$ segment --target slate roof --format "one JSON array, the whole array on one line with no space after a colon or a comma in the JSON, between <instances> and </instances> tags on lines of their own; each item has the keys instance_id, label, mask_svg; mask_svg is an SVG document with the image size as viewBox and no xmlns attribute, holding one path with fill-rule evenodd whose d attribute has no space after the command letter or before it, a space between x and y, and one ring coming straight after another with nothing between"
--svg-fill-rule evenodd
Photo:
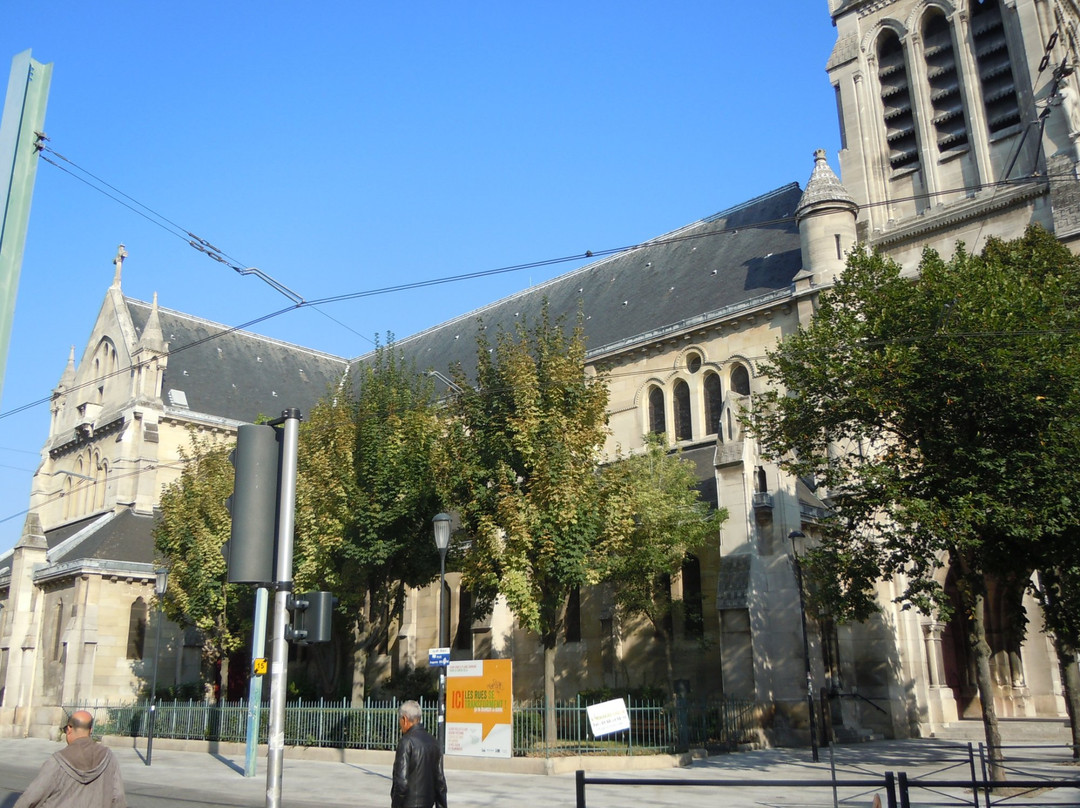
<instances>
[{"instance_id":1,"label":"slate roof","mask_svg":"<svg viewBox=\"0 0 1080 808\"><path fill-rule=\"evenodd\" d=\"M158 308L162 335L170 350L162 387L162 397L166 405L242 422L253 422L259 414L276 418L284 408L297 407L306 413L317 400L339 384L348 364L345 359L243 331L233 331L225 326L175 311ZM151 304L128 298L124 299L138 333L142 334L150 314Z\"/></svg>"},{"instance_id":2,"label":"slate roof","mask_svg":"<svg viewBox=\"0 0 1080 808\"><path fill-rule=\"evenodd\" d=\"M101 513L61 526L46 533L48 569L74 563L98 562L97 566L104 568L117 567L128 567L132 564L152 565L154 561L154 546L152 532L157 517L126 510L122 511ZM8 585L13 561L13 550L0 555L0 585Z\"/></svg>"},{"instance_id":3,"label":"slate roof","mask_svg":"<svg viewBox=\"0 0 1080 808\"><path fill-rule=\"evenodd\" d=\"M552 316L566 315L571 326L579 306L583 310L588 350L592 353L639 338L643 340L705 314L738 307L768 295L784 294L801 268L801 248L794 213L802 193L797 183L792 183L614 256L606 258L395 343L422 370L435 370L445 374L458 362L469 376L475 369L477 320L481 318L486 328L502 327L510 331L521 316L534 324L546 297ZM371 354L353 361L364 362Z\"/></svg>"},{"instance_id":4,"label":"slate roof","mask_svg":"<svg viewBox=\"0 0 1080 808\"><path fill-rule=\"evenodd\" d=\"M119 561L152 564L154 560L154 544L152 538L155 516L123 510L118 512L112 512L47 532L46 537L50 549L48 557L51 564L61 564L69 561L92 559L103 561Z\"/></svg>"}]
</instances>

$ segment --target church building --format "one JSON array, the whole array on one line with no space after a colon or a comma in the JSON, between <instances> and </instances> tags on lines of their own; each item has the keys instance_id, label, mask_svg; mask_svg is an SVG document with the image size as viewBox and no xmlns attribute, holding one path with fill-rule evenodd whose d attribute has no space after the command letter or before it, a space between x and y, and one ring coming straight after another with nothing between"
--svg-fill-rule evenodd
<instances>
[{"instance_id":1,"label":"church building","mask_svg":"<svg viewBox=\"0 0 1080 808\"><path fill-rule=\"evenodd\" d=\"M609 450L641 451L646 433L662 433L697 469L702 497L730 514L720 533L672 581L672 596L694 606L704 619L674 621L676 676L694 696L741 697L768 707L767 737L777 743L806 742L808 722L801 607L790 534L813 535L829 501L763 458L738 419L765 387L758 368L766 351L813 317L818 295L835 281L855 243L880 249L913 272L926 245L950 255L959 240L977 252L991 236L1013 239L1037 222L1072 247L1080 235L1078 29L1080 10L1075 0L821 0L838 33L823 76L835 89L842 142L835 173L826 154L807 145L807 184L749 190L748 201L397 342L420 369L446 374L453 364L473 365L479 317L488 328L535 320L545 299L554 315L584 313L588 373L605 373L609 381ZM304 411L366 358L337 357L243 332L123 295L121 249L98 319L78 362L74 352L59 377L22 539L0 564L0 735L47 735L58 723L60 706L134 699L147 685L155 623L152 524L162 488L177 478L190 433L228 444L239 425L292 406ZM918 737L980 709L966 655L964 627L899 609L882 585L880 615L861 625L835 625L824 615L807 615L811 683L825 698L838 737ZM556 659L560 699L588 689L644 687L665 681L663 648L640 624L622 624L602 586L580 591ZM998 714L1003 716L1064 717L1065 709L1057 660L1032 601L1030 633L1021 644L1000 622L990 624ZM542 647L502 608L477 618L454 573L447 575L454 658L512 657L517 697L542 693ZM413 592L383 661L386 672L426 666L427 648L437 645L437 585ZM201 640L170 625L160 654L161 682L197 679Z\"/></svg>"}]
</instances>

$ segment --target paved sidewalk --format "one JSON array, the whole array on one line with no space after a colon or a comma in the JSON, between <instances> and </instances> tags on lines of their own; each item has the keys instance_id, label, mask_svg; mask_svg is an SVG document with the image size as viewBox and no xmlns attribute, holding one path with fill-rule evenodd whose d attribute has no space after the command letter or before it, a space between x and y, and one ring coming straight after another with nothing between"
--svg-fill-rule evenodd
<instances>
[{"instance_id":1,"label":"paved sidewalk","mask_svg":"<svg viewBox=\"0 0 1080 808\"><path fill-rule=\"evenodd\" d=\"M588 777L662 781L672 785L587 785L586 798L589 808L621 808L629 804L678 808L697 805L736 808L767 805L800 806L832 806L832 788L781 787L778 780L830 780L830 750L821 749L821 763L812 763L807 749L775 749L714 756L683 768L622 772L591 772ZM145 739L137 746L113 747L119 758L131 805L198 803L227 806L263 806L266 792L265 755L259 760L257 777L243 778L243 755L180 751L155 746L152 767L144 764ZM284 762L281 806L300 808L311 806L385 807L389 805L390 763L361 764L350 762L309 761L286 757ZM833 758L838 780L877 778L889 771L947 779L970 777L965 745L926 741L884 741L835 747ZM575 806L575 774L549 775L511 774L447 769L450 808L498 806ZM1056 778L1080 778L1080 768L1072 765L1065 747L1044 747L1035 752L1015 751L1016 767ZM0 739L0 759L4 764L32 774L60 744L40 739ZM884 789L846 788L839 793L840 805L869 806L877 793L885 800ZM1021 799L1021 804L1078 803L1080 790L1061 789L1040 794L1038 800ZM722 781L760 779L763 786L671 786L698 780ZM930 794L913 800L913 805L942 805L950 803ZM956 789L956 796L970 806L971 797Z\"/></svg>"}]
</instances>

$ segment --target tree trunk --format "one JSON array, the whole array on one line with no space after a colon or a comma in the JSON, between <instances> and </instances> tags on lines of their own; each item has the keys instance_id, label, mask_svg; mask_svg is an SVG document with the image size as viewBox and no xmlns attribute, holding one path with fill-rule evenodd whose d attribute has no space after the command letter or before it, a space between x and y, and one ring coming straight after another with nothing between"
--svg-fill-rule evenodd
<instances>
[{"instance_id":1,"label":"tree trunk","mask_svg":"<svg viewBox=\"0 0 1080 808\"><path fill-rule=\"evenodd\" d=\"M994 694L990 666L990 648L986 639L985 606L985 596L981 591L972 597L970 608L971 623L969 641L976 670L976 678L979 695L990 764L990 779L995 782L1006 780L1001 747L1001 738L994 700Z\"/></svg>"},{"instance_id":2,"label":"tree trunk","mask_svg":"<svg viewBox=\"0 0 1080 808\"><path fill-rule=\"evenodd\" d=\"M1080 760L1080 725L1077 720L1080 715L1080 671L1077 666L1077 660L1075 651L1065 645L1055 637L1054 643L1059 662L1059 668L1061 676L1067 712L1069 717L1072 740L1072 756L1074 760Z\"/></svg>"},{"instance_id":3,"label":"tree trunk","mask_svg":"<svg viewBox=\"0 0 1080 808\"><path fill-rule=\"evenodd\" d=\"M555 702L555 664L556 648L554 643L549 644L545 642L544 647L544 687L545 693L544 732L545 742L549 749L555 746L557 739L557 728Z\"/></svg>"}]
</instances>

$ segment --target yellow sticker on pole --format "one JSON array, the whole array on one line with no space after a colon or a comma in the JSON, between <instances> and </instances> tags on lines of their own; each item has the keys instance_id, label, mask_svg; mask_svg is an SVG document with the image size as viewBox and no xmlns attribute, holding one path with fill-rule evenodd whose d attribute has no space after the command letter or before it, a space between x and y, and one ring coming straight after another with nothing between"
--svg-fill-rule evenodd
<instances>
[{"instance_id":1,"label":"yellow sticker on pole","mask_svg":"<svg viewBox=\"0 0 1080 808\"><path fill-rule=\"evenodd\" d=\"M253 671L254 675L265 675L268 670L268 660L265 658L255 658L253 661Z\"/></svg>"}]
</instances>

